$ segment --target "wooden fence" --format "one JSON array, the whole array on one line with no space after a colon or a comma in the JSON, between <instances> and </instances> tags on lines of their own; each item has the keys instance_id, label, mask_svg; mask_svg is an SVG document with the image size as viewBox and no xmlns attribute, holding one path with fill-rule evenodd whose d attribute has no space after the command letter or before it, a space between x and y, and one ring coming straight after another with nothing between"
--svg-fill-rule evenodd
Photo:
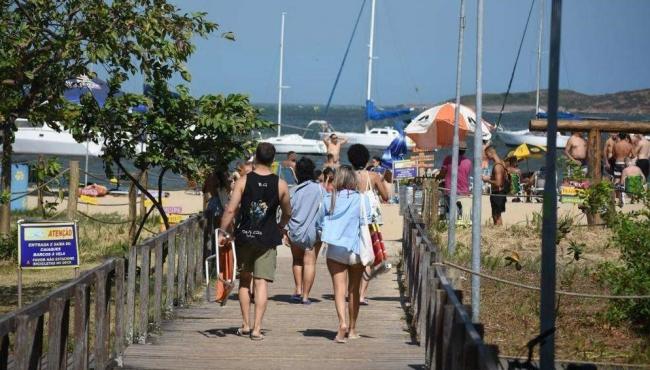
<instances>
[{"instance_id":1,"label":"wooden fence","mask_svg":"<svg viewBox=\"0 0 650 370\"><path fill-rule=\"evenodd\" d=\"M11 368L20 369L89 369L105 369L120 364L123 351L130 343L145 343L149 333L160 327L164 314L171 314L175 307L181 306L191 299L203 276L203 218L194 216L184 222L136 246L130 247L128 258L110 258L99 266L84 272L76 279L54 290L39 300L0 319L0 370Z\"/></svg>"},{"instance_id":2,"label":"wooden fence","mask_svg":"<svg viewBox=\"0 0 650 370\"><path fill-rule=\"evenodd\" d=\"M421 345L425 346L425 364L428 369L442 369L449 370L462 369L473 370L480 369L491 370L499 368L498 347L483 343L483 324L472 323L470 313L471 307L463 304L463 295L461 290L457 290L446 274L445 267L433 264L442 260L439 249L429 238L421 216L414 205L409 205L404 215L403 244L404 273L406 282L406 294L412 309L411 325Z\"/></svg>"}]
</instances>

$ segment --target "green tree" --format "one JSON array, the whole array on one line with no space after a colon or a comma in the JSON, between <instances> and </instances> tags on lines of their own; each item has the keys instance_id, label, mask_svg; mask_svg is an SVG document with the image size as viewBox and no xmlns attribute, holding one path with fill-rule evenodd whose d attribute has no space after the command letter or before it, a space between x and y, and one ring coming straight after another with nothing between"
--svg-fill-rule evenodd
<instances>
[{"instance_id":1,"label":"green tree","mask_svg":"<svg viewBox=\"0 0 650 370\"><path fill-rule=\"evenodd\" d=\"M93 76L91 66L101 66L110 74L112 88L116 89L133 74L140 73L146 78L169 79L177 72L188 81L189 75L184 64L194 49L191 39L194 35L205 36L217 29L217 24L205 20L206 13L181 14L177 7L163 0L69 0L55 1L0 0L0 111L0 122L3 134L2 173L1 185L7 193L11 184L10 167L14 134L16 130L15 120L20 117L28 118L32 122L44 122L56 129L60 129L58 122L69 122L63 94L67 81L82 75ZM10 209L8 202L2 202L0 209L0 234L5 235L9 232ZM4 193L0 200L9 198Z\"/></svg>"}]
</instances>

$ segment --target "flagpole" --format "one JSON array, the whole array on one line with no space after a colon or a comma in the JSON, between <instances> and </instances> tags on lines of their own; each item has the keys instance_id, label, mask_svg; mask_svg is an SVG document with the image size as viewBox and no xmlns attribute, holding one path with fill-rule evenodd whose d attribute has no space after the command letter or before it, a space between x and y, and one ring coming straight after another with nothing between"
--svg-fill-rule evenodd
<instances>
[{"instance_id":1,"label":"flagpole","mask_svg":"<svg viewBox=\"0 0 650 370\"><path fill-rule=\"evenodd\" d=\"M449 210L448 233L448 253L451 255L455 253L456 245L457 193L458 173L459 151L459 124L460 106L461 86L462 66L463 48L465 21L465 0L460 0L459 32L457 56L456 96L456 104L454 118L454 125L452 151L451 176L451 186L449 196Z\"/></svg>"},{"instance_id":2,"label":"flagpole","mask_svg":"<svg viewBox=\"0 0 650 370\"><path fill-rule=\"evenodd\" d=\"M480 273L481 241L481 234L482 170L481 166L483 150L482 137L482 59L483 37L483 9L484 5L483 0L477 0L477 40L476 63L476 122L474 136L473 158L474 160L473 167L474 179L473 177L472 222L472 269L475 273L471 277L471 288L472 320L479 323L480 305L480 278L476 273Z\"/></svg>"}]
</instances>

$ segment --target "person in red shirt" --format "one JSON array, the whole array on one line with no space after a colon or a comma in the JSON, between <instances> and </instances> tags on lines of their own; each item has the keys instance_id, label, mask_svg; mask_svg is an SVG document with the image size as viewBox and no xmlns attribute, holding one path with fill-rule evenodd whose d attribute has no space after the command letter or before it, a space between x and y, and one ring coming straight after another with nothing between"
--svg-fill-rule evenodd
<instances>
[{"instance_id":1,"label":"person in red shirt","mask_svg":"<svg viewBox=\"0 0 650 370\"><path fill-rule=\"evenodd\" d=\"M457 194L461 196L470 195L469 180L470 174L472 170L472 163L470 159L464 156L468 145L464 142L460 142L459 147L458 167L457 186ZM451 166L452 162L452 155L450 154L444 158L441 170L438 176L440 178L444 178L444 189L447 212L449 212L449 197L451 186L451 174L452 170ZM460 202L457 202L458 208L458 214L459 218L462 218L462 206Z\"/></svg>"}]
</instances>

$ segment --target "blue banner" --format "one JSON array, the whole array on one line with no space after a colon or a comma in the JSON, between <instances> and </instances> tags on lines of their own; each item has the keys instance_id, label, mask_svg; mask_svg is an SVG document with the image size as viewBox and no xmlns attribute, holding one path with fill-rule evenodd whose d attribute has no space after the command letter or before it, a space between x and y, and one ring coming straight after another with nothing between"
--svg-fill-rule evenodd
<instances>
[{"instance_id":1,"label":"blue banner","mask_svg":"<svg viewBox=\"0 0 650 370\"><path fill-rule=\"evenodd\" d=\"M79 266L78 239L77 226L75 222L39 223L18 223L19 255L19 267L25 269L39 269L63 267L74 267Z\"/></svg>"}]
</instances>

